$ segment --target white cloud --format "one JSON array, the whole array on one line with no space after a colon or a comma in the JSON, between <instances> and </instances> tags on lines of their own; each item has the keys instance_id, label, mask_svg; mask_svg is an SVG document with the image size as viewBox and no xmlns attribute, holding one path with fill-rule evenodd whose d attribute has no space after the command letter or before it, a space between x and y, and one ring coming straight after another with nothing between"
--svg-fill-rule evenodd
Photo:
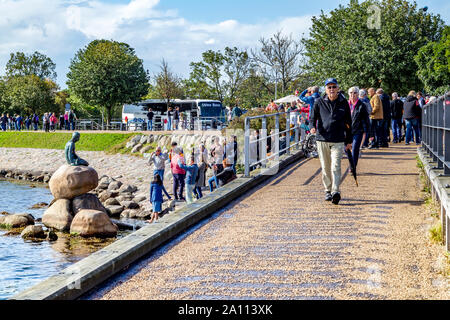
<instances>
[{"instance_id":1,"label":"white cloud","mask_svg":"<svg viewBox=\"0 0 450 320\"><path fill-rule=\"evenodd\" d=\"M155 73L162 58L168 61L173 71L182 76L189 76L189 62L201 60L201 53L209 49L222 50L227 46L236 46L240 48L256 48L261 37L269 37L280 29L286 34L292 34L294 38L299 39L302 33L307 34L311 23L311 16L282 18L256 23L244 23L231 19L214 23L194 23L183 18L176 9L163 11L156 9L160 0L130 0L126 3L109 3L99 0L0 0L0 74L4 74L4 68L11 52L22 51L29 53L39 51L49 56L57 64L58 82L63 88L70 61L78 50L97 38L127 42L144 61L145 67Z\"/></svg>"}]
</instances>

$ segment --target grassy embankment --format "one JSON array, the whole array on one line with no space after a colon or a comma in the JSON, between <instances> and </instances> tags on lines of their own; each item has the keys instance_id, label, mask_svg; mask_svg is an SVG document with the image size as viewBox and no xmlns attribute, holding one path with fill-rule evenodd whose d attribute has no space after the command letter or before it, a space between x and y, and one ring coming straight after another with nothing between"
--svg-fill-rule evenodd
<instances>
[{"instance_id":1,"label":"grassy embankment","mask_svg":"<svg viewBox=\"0 0 450 320\"><path fill-rule=\"evenodd\" d=\"M72 133L64 133L56 132L52 133L36 132L0 132L0 147L11 148L26 148L49 149L53 149L64 150L66 143L72 138ZM134 136L138 133L123 134L113 133L82 133L81 131L80 141L76 143L76 151L103 151L109 154L114 154L118 153L123 154L131 154L130 150L126 148L126 143ZM133 155L141 156L140 152ZM155 148L155 145L151 144L152 147Z\"/></svg>"}]
</instances>

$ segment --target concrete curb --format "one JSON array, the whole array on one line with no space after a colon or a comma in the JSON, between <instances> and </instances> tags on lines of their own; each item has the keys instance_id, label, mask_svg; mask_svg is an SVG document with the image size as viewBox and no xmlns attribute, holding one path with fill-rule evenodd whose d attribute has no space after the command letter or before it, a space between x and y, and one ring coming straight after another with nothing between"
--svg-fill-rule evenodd
<instances>
[{"instance_id":1,"label":"concrete curb","mask_svg":"<svg viewBox=\"0 0 450 320\"><path fill-rule=\"evenodd\" d=\"M133 233L94 253L82 260L70 266L57 274L14 296L9 300L67 300L76 299L97 285L101 283L162 244L190 227L202 219L218 210L243 194L304 156L303 151L298 151L291 155L285 155L280 158L279 164L272 167L263 172L256 173L248 178L239 178L199 200L165 216L156 223L146 226Z\"/></svg>"},{"instance_id":2,"label":"concrete curb","mask_svg":"<svg viewBox=\"0 0 450 320\"><path fill-rule=\"evenodd\" d=\"M423 164L425 172L430 182L431 186L431 191L433 199L439 201L441 209L440 218L442 225L442 231L445 242L446 249L450 252L450 216L446 213L450 212L450 200L449 193L450 189L446 188L446 184L450 186L450 175L444 175L444 169L436 169L438 163L431 158L426 152L423 148L418 148L418 153L419 157Z\"/></svg>"}]
</instances>

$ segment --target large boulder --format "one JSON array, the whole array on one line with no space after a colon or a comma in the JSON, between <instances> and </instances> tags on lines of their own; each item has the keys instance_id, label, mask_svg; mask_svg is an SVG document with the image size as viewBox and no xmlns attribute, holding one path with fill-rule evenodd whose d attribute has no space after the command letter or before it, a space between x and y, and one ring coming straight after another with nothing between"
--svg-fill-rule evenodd
<instances>
[{"instance_id":1,"label":"large boulder","mask_svg":"<svg viewBox=\"0 0 450 320\"><path fill-rule=\"evenodd\" d=\"M49 182L50 191L56 199L72 199L78 196L86 193L96 188L98 184L98 174L92 167L84 166L77 166L63 165L53 174Z\"/></svg>"},{"instance_id":2,"label":"large boulder","mask_svg":"<svg viewBox=\"0 0 450 320\"><path fill-rule=\"evenodd\" d=\"M140 140L139 143L142 144L146 144L148 139L148 136L144 135L143 135Z\"/></svg>"},{"instance_id":3,"label":"large boulder","mask_svg":"<svg viewBox=\"0 0 450 320\"><path fill-rule=\"evenodd\" d=\"M115 180L110 183L108 187L108 191L118 190L122 185L122 182L117 180Z\"/></svg>"},{"instance_id":4,"label":"large boulder","mask_svg":"<svg viewBox=\"0 0 450 320\"><path fill-rule=\"evenodd\" d=\"M71 201L66 199L59 199L52 204L44 213L42 219L42 223L47 227L56 229L60 231L69 231L70 227L73 217L71 210Z\"/></svg>"},{"instance_id":5,"label":"large boulder","mask_svg":"<svg viewBox=\"0 0 450 320\"><path fill-rule=\"evenodd\" d=\"M45 233L41 225L29 225L22 231L21 236L21 237L25 239L36 238L41 239L45 239L46 237Z\"/></svg>"},{"instance_id":6,"label":"large boulder","mask_svg":"<svg viewBox=\"0 0 450 320\"><path fill-rule=\"evenodd\" d=\"M98 197L94 194L87 193L80 196L76 197L72 200L72 209L73 215L75 215L82 210L95 210L102 211L106 213L106 210L100 201Z\"/></svg>"},{"instance_id":7,"label":"large boulder","mask_svg":"<svg viewBox=\"0 0 450 320\"><path fill-rule=\"evenodd\" d=\"M109 215L115 217L115 216L119 216L124 210L125 208L123 206L119 205L111 205L106 207L106 210Z\"/></svg>"},{"instance_id":8,"label":"large boulder","mask_svg":"<svg viewBox=\"0 0 450 320\"><path fill-rule=\"evenodd\" d=\"M7 227L14 228L18 228L25 227L29 225L34 225L34 219L31 215L27 214L12 214L10 215L2 216L0 220L0 223L6 226Z\"/></svg>"},{"instance_id":9,"label":"large boulder","mask_svg":"<svg viewBox=\"0 0 450 320\"><path fill-rule=\"evenodd\" d=\"M106 206L113 206L120 205L120 202L118 201L114 198L110 198L106 200L104 204Z\"/></svg>"},{"instance_id":10,"label":"large boulder","mask_svg":"<svg viewBox=\"0 0 450 320\"><path fill-rule=\"evenodd\" d=\"M140 143L136 145L136 147L135 145L131 151L131 153L136 153L140 151L140 150L143 146L144 145Z\"/></svg>"},{"instance_id":11,"label":"large boulder","mask_svg":"<svg viewBox=\"0 0 450 320\"><path fill-rule=\"evenodd\" d=\"M111 221L107 214L101 211L93 210L81 210L75 217L72 222L69 232L78 234L83 237L98 237L102 238L107 237L115 237L118 231L118 227L114 224Z\"/></svg>"},{"instance_id":12,"label":"large boulder","mask_svg":"<svg viewBox=\"0 0 450 320\"><path fill-rule=\"evenodd\" d=\"M153 148L151 145L146 145L148 146L144 146L141 150L140 153L142 154L146 153Z\"/></svg>"},{"instance_id":13,"label":"large boulder","mask_svg":"<svg viewBox=\"0 0 450 320\"><path fill-rule=\"evenodd\" d=\"M137 191L139 189L136 186L132 185L122 185L119 190L118 190L121 195L129 193L133 193Z\"/></svg>"}]
</instances>

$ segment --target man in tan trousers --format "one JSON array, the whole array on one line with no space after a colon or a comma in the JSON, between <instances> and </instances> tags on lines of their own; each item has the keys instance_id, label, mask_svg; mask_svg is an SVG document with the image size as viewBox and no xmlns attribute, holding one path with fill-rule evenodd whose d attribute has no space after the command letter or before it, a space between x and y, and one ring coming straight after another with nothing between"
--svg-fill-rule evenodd
<instances>
[{"instance_id":1,"label":"man in tan trousers","mask_svg":"<svg viewBox=\"0 0 450 320\"><path fill-rule=\"evenodd\" d=\"M341 198L340 192L341 174L341 160L343 155L343 151L352 148L352 133L351 126L352 122L350 109L347 100L343 95L339 93L339 87L336 79L331 78L326 80L325 84L326 90L326 95L317 99L314 104L311 117L311 133L316 133L317 146L322 169L322 178L325 189L325 200L337 205Z\"/></svg>"}]
</instances>

